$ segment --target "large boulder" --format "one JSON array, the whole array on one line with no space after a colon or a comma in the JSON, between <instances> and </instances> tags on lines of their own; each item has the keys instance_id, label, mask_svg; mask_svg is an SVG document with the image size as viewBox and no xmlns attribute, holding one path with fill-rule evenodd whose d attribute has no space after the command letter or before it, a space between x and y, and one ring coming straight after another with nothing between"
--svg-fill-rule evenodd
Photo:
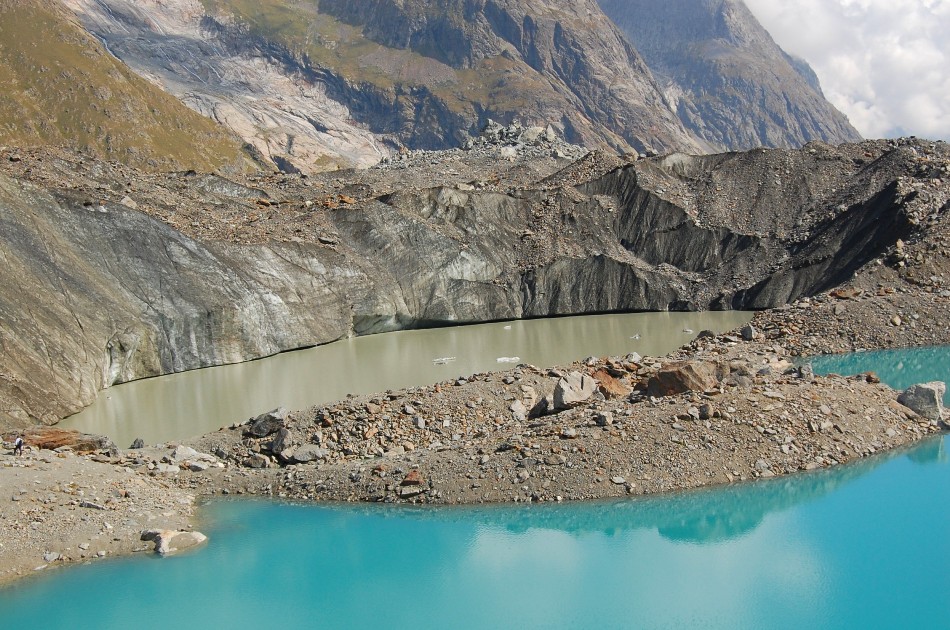
<instances>
[{"instance_id":1,"label":"large boulder","mask_svg":"<svg viewBox=\"0 0 950 630\"><path fill-rule=\"evenodd\" d=\"M140 538L144 541L154 541L155 545L155 552L162 556L173 554L200 545L207 541L207 537L203 534L199 532L187 532L163 529L152 529L143 531Z\"/></svg>"},{"instance_id":2,"label":"large boulder","mask_svg":"<svg viewBox=\"0 0 950 630\"><path fill-rule=\"evenodd\" d=\"M78 453L88 453L100 451L106 451L114 455L119 454L116 446L109 438L98 435L82 433L77 431L44 426L35 426L27 429L22 434L25 444L38 449L55 450L59 448L68 448Z\"/></svg>"},{"instance_id":3,"label":"large boulder","mask_svg":"<svg viewBox=\"0 0 950 630\"><path fill-rule=\"evenodd\" d=\"M284 408L278 408L260 415L251 420L248 428L245 432L246 435L262 438L272 434L284 428L287 412Z\"/></svg>"},{"instance_id":4,"label":"large boulder","mask_svg":"<svg viewBox=\"0 0 950 630\"><path fill-rule=\"evenodd\" d=\"M667 364L647 381L647 395L654 397L661 397L674 395L690 391L705 392L718 386L719 382L716 365L708 362L700 361L692 361Z\"/></svg>"},{"instance_id":5,"label":"large boulder","mask_svg":"<svg viewBox=\"0 0 950 630\"><path fill-rule=\"evenodd\" d=\"M943 400L946 390L946 383L939 381L931 382L913 385L899 395L898 402L907 407L919 415L934 422L939 422L943 417Z\"/></svg>"},{"instance_id":6,"label":"large boulder","mask_svg":"<svg viewBox=\"0 0 950 630\"><path fill-rule=\"evenodd\" d=\"M598 383L590 376L577 372L571 372L565 377L560 379L554 388L554 409L559 410L569 409L586 401L597 391Z\"/></svg>"},{"instance_id":7,"label":"large boulder","mask_svg":"<svg viewBox=\"0 0 950 630\"><path fill-rule=\"evenodd\" d=\"M275 434L268 446L268 449L276 455L288 450L292 445L294 440L292 432L285 428L280 428Z\"/></svg>"},{"instance_id":8,"label":"large boulder","mask_svg":"<svg viewBox=\"0 0 950 630\"><path fill-rule=\"evenodd\" d=\"M329 452L325 449L313 444L305 444L296 449L293 453L292 460L297 463L307 463L318 460L325 459Z\"/></svg>"},{"instance_id":9,"label":"large boulder","mask_svg":"<svg viewBox=\"0 0 950 630\"><path fill-rule=\"evenodd\" d=\"M600 391L607 398L623 398L629 395L632 390L628 385L613 376L605 370L601 369L594 373L593 377L599 384Z\"/></svg>"}]
</instances>

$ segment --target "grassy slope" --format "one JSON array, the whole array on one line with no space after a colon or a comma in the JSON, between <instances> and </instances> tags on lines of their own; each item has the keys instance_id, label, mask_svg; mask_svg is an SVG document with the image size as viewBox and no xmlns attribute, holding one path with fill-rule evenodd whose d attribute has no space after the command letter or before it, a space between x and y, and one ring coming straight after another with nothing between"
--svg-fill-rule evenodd
<instances>
[{"instance_id":1,"label":"grassy slope","mask_svg":"<svg viewBox=\"0 0 950 630\"><path fill-rule=\"evenodd\" d=\"M78 148L97 156L152 170L195 169L199 170L246 169L252 164L242 150L242 142L219 125L189 109L172 96L139 77L110 55L97 40L86 33L65 10L47 0L0 0L0 144L27 146L50 144Z\"/></svg>"}]
</instances>

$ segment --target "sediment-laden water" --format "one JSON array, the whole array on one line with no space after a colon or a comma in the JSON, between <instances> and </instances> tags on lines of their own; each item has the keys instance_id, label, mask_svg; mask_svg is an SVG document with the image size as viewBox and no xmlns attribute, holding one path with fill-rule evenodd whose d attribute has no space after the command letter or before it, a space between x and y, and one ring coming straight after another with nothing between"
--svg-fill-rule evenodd
<instances>
[{"instance_id":1,"label":"sediment-laden water","mask_svg":"<svg viewBox=\"0 0 950 630\"><path fill-rule=\"evenodd\" d=\"M279 406L295 410L340 399L350 393L364 394L434 383L455 377L510 368L521 362L540 366L561 365L590 356L622 355L631 352L654 356L663 355L691 340L702 330L725 331L749 321L751 313L727 312L670 312L604 315L516 321L390 333L353 338L306 350L286 353L258 361L199 370L129 383L106 390L92 406L63 422L61 426L109 436L124 448L139 436L149 443L187 438L238 422Z\"/></svg>"}]
</instances>

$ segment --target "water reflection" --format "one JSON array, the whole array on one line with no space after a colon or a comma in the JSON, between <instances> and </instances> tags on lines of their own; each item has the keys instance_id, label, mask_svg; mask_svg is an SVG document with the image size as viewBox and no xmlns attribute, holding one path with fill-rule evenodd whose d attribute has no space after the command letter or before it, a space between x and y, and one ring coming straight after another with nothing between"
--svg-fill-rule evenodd
<instances>
[{"instance_id":1,"label":"water reflection","mask_svg":"<svg viewBox=\"0 0 950 630\"><path fill-rule=\"evenodd\" d=\"M582 510L569 503L513 506L436 508L390 507L384 509L373 505L339 507L359 514L402 519L471 522L483 527L500 528L514 534L521 534L537 528L556 529L576 537L596 533L611 537L638 530L654 530L667 540L689 543L713 543L739 538L751 532L770 515L794 509L804 504L830 495L895 458L909 456L914 462L945 462L943 441L940 437L927 440L910 449L896 449L846 465L778 478L642 498L590 503Z\"/></svg>"},{"instance_id":2,"label":"water reflection","mask_svg":"<svg viewBox=\"0 0 950 630\"><path fill-rule=\"evenodd\" d=\"M898 349L819 356L808 359L816 374L833 374L850 375L873 371L886 383L896 390L905 389L914 384L938 380L950 384L950 345L908 349ZM944 401L950 405L950 387L945 397Z\"/></svg>"},{"instance_id":3,"label":"water reflection","mask_svg":"<svg viewBox=\"0 0 950 630\"><path fill-rule=\"evenodd\" d=\"M950 465L917 467L895 453L840 468L778 480L651 499L580 504L431 509L333 505L301 506L255 501L216 502L209 506L211 543L199 553L158 562L135 559L65 571L0 592L0 604L9 627L32 627L39 609L47 628L158 628L167 626L169 610L197 626L222 627L280 623L306 626L385 628L588 627L828 628L845 627L938 627L950 612L948 602L920 584L939 583L950 560L950 543L942 536L907 535L929 523L950 522ZM95 600L95 615L76 615L77 605Z\"/></svg>"}]
</instances>

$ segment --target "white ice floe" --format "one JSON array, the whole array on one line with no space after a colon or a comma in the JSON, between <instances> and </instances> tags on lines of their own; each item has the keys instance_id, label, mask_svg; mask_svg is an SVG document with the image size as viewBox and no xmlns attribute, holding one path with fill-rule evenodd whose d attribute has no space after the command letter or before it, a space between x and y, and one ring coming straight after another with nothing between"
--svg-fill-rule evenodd
<instances>
[{"instance_id":1,"label":"white ice floe","mask_svg":"<svg viewBox=\"0 0 950 630\"><path fill-rule=\"evenodd\" d=\"M499 363L517 363L520 361L520 357L499 357L495 360Z\"/></svg>"},{"instance_id":2,"label":"white ice floe","mask_svg":"<svg viewBox=\"0 0 950 630\"><path fill-rule=\"evenodd\" d=\"M512 326L510 325L506 325L505 327L504 325L504 330L511 330L512 328Z\"/></svg>"},{"instance_id":3,"label":"white ice floe","mask_svg":"<svg viewBox=\"0 0 950 630\"><path fill-rule=\"evenodd\" d=\"M634 335L630 336L630 339L635 340L641 339L639 338L641 337L640 333L635 333Z\"/></svg>"},{"instance_id":4,"label":"white ice floe","mask_svg":"<svg viewBox=\"0 0 950 630\"><path fill-rule=\"evenodd\" d=\"M442 357L440 358L436 358L431 361L435 364L445 364L456 360L456 357Z\"/></svg>"},{"instance_id":5,"label":"white ice floe","mask_svg":"<svg viewBox=\"0 0 950 630\"><path fill-rule=\"evenodd\" d=\"M684 328L682 332L687 334L691 334L694 332L693 330L688 328Z\"/></svg>"}]
</instances>

